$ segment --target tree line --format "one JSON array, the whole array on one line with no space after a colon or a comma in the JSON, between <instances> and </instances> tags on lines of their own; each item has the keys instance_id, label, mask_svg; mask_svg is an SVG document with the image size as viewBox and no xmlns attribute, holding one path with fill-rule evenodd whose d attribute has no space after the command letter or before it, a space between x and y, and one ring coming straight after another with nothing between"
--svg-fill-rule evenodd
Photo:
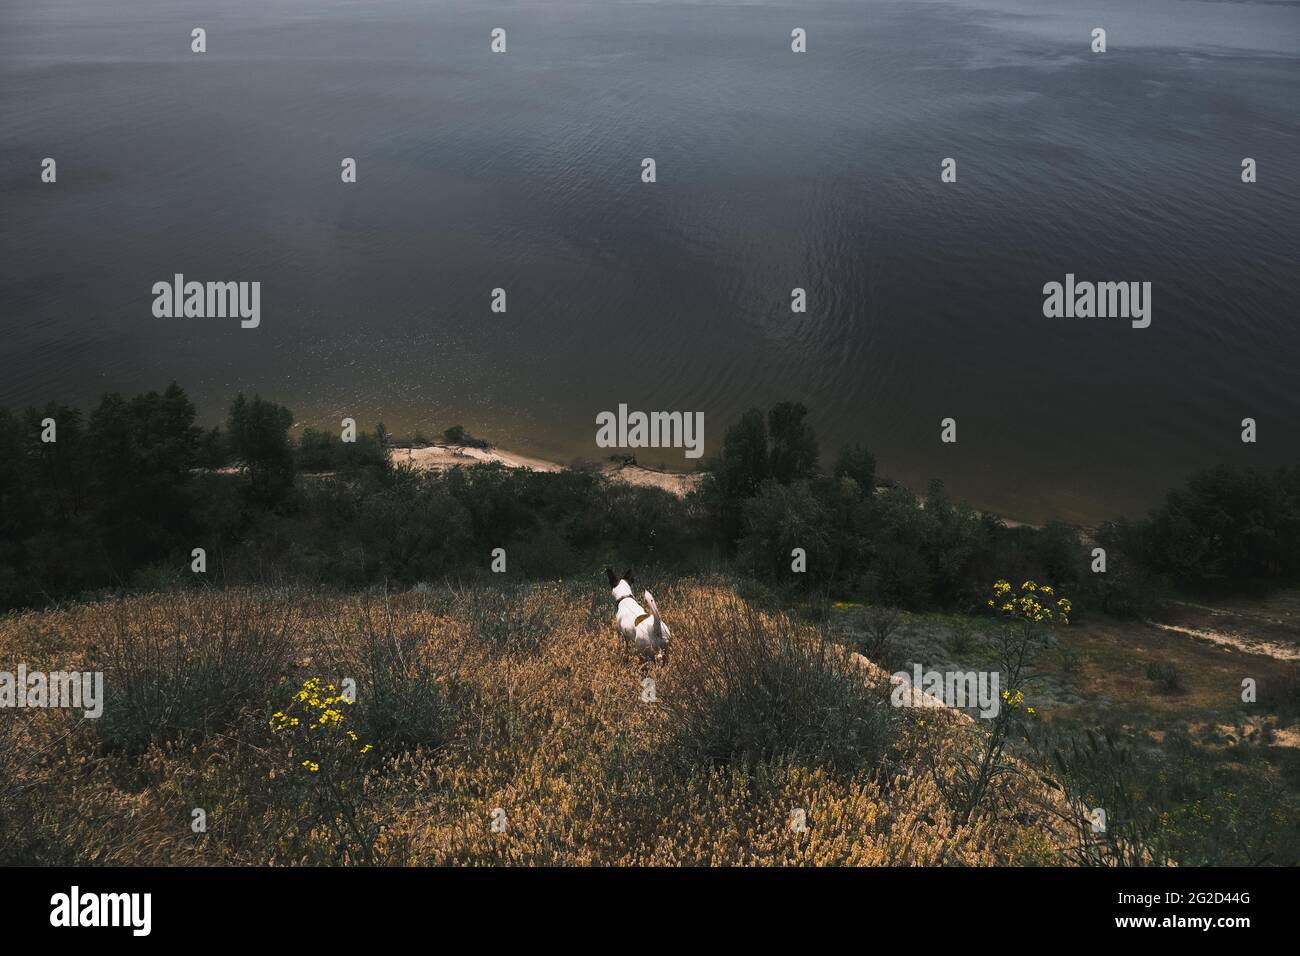
<instances>
[{"instance_id":1,"label":"tree line","mask_svg":"<svg viewBox=\"0 0 1300 956\"><path fill-rule=\"evenodd\" d=\"M1059 521L1040 528L1007 528L999 519L953 501L937 483L922 495L877 478L875 457L863 444L842 448L828 469L802 403L786 402L746 413L727 430L697 489L682 500L660 489L628 486L579 469L544 474L489 465L420 473L390 464L386 429L358 432L353 443L307 427L294 441L290 410L259 396L234 398L222 427L200 428L190 399L177 384L136 396L106 395L90 413L56 403L15 412L0 408L0 608L36 606L105 590L146 589L201 583L264 583L359 587L387 583L397 586L486 575L493 549L505 548L510 577L563 579L618 561L670 573L725 572L756 580L786 598L839 597L912 608L972 609L995 577L1033 576L1074 588L1091 606L1117 613L1138 613L1170 590L1198 593L1259 590L1300 580L1300 466L1268 472L1219 467L1197 475L1144 518L1109 521L1089 536ZM1106 549L1107 573L1091 573L1093 548ZM193 548L205 549L206 574L190 573ZM802 571L793 570L795 548L804 554Z\"/></svg>"}]
</instances>

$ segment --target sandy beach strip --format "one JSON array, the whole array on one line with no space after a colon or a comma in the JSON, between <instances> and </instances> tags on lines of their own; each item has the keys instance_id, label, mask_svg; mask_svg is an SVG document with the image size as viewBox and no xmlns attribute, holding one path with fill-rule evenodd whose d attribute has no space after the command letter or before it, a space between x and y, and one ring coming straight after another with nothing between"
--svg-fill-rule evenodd
<instances>
[{"instance_id":1,"label":"sandy beach strip","mask_svg":"<svg viewBox=\"0 0 1300 956\"><path fill-rule=\"evenodd\" d=\"M395 466L407 466L419 471L439 471L458 466L470 466L495 462L514 468L522 468L539 472L558 472L566 470L566 465L496 448L483 449L474 447L436 443L421 447L394 447L389 450L390 459ZM606 477L632 485L660 488L682 498L699 482L700 474L661 471L639 465L613 461L601 462L596 470Z\"/></svg>"}]
</instances>

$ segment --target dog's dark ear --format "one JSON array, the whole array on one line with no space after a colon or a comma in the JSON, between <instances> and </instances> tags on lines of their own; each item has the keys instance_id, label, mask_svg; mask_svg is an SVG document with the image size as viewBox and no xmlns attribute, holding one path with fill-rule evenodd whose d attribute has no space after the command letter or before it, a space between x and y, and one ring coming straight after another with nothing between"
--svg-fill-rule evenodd
<instances>
[{"instance_id":1,"label":"dog's dark ear","mask_svg":"<svg viewBox=\"0 0 1300 956\"><path fill-rule=\"evenodd\" d=\"M606 565L605 569L609 582L611 588L617 586L618 580L611 568Z\"/></svg>"},{"instance_id":2,"label":"dog's dark ear","mask_svg":"<svg viewBox=\"0 0 1300 956\"><path fill-rule=\"evenodd\" d=\"M622 578L630 585L634 582L634 578L630 569L626 569L623 574Z\"/></svg>"}]
</instances>

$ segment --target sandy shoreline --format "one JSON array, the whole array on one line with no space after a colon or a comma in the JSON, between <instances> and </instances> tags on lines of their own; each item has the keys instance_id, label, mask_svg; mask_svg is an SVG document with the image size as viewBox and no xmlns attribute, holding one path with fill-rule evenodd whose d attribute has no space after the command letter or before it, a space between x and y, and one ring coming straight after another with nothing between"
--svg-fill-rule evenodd
<instances>
[{"instance_id":1,"label":"sandy shoreline","mask_svg":"<svg viewBox=\"0 0 1300 956\"><path fill-rule=\"evenodd\" d=\"M495 462L511 467L541 472L561 472L571 467L559 463L493 447L487 449L443 443L433 443L422 447L394 447L389 450L390 459L395 466L406 465L418 471L440 471L457 466L467 466ZM606 477L632 485L660 488L682 498L700 482L703 473L687 473L663 471L640 465L606 460L602 462L592 462L592 469ZM1002 522L1009 528L1040 526L1001 517ZM883 486L876 489L877 494L888 490Z\"/></svg>"},{"instance_id":2,"label":"sandy shoreline","mask_svg":"<svg viewBox=\"0 0 1300 956\"><path fill-rule=\"evenodd\" d=\"M510 467L542 472L557 472L567 470L568 466L554 462L496 448L482 449L473 447L437 443L422 447L399 447L390 449L389 456L394 466L408 466L418 471L441 471L452 467L474 465L495 462ZM660 488L683 498L700 480L700 474L661 471L643 466L612 461L593 463L594 469L606 477L633 485Z\"/></svg>"}]
</instances>

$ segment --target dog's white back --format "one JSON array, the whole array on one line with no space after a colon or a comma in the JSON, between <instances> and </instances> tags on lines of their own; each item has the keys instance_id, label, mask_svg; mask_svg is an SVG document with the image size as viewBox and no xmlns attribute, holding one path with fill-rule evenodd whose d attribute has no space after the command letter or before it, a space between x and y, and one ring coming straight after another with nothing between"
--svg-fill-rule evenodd
<instances>
[{"instance_id":1,"label":"dog's white back","mask_svg":"<svg viewBox=\"0 0 1300 956\"><path fill-rule=\"evenodd\" d=\"M648 612L632 595L632 588L626 579L619 579L611 592L617 604L616 614L619 631L625 640L642 656L652 657L660 655L667 648L671 630L659 615L652 595L647 590L643 596L652 609Z\"/></svg>"}]
</instances>

